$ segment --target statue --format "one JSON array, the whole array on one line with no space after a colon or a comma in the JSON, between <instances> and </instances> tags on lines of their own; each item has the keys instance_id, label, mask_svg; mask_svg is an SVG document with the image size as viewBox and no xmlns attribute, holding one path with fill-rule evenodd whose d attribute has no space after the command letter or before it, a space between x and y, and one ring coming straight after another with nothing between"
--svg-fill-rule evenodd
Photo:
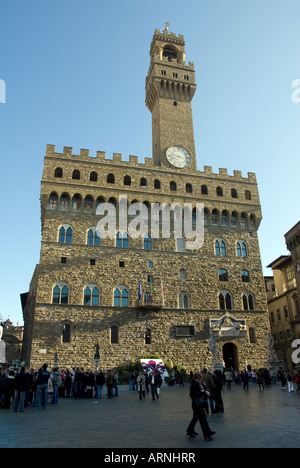
<instances>
[{"instance_id":1,"label":"statue","mask_svg":"<svg viewBox=\"0 0 300 468\"><path fill-rule=\"evenodd\" d=\"M269 356L268 361L265 362L265 366L273 369L277 371L281 368L279 367L284 367L284 362L278 358L277 354L274 348L274 339L270 332L269 332L267 336L267 344L266 348L268 349L268 354Z\"/></svg>"},{"instance_id":2,"label":"statue","mask_svg":"<svg viewBox=\"0 0 300 468\"><path fill-rule=\"evenodd\" d=\"M216 355L218 360L220 360L220 356L216 345L216 340L214 336L212 334L209 339L209 349L213 356L213 360L215 355Z\"/></svg>"},{"instance_id":3,"label":"statue","mask_svg":"<svg viewBox=\"0 0 300 468\"><path fill-rule=\"evenodd\" d=\"M271 361L275 359L278 359L274 348L274 339L270 332L269 332L267 336L267 347L269 355L269 361Z\"/></svg>"},{"instance_id":4,"label":"statue","mask_svg":"<svg viewBox=\"0 0 300 468\"><path fill-rule=\"evenodd\" d=\"M2 364L6 363L6 344L2 339L4 327L4 325L1 320L0 323L0 363L2 363Z\"/></svg>"}]
</instances>

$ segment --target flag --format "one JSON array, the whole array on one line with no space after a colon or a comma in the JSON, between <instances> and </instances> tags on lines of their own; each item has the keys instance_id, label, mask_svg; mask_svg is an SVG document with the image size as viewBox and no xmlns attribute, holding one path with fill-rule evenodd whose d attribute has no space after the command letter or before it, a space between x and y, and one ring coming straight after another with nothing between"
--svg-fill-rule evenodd
<instances>
[{"instance_id":1,"label":"flag","mask_svg":"<svg viewBox=\"0 0 300 468\"><path fill-rule=\"evenodd\" d=\"M141 278L139 281L139 288L138 297L138 301L140 301L142 297L142 291Z\"/></svg>"}]
</instances>

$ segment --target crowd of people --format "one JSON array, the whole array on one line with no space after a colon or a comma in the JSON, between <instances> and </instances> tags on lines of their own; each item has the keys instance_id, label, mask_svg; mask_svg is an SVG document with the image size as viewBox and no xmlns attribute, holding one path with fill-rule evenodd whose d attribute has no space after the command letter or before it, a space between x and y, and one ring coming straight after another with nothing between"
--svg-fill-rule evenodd
<instances>
[{"instance_id":1,"label":"crowd of people","mask_svg":"<svg viewBox=\"0 0 300 468\"><path fill-rule=\"evenodd\" d=\"M12 402L14 411L24 412L24 408L29 406L46 409L49 401L54 405L58 403L58 398L62 397L78 399L87 398L92 398L101 399L104 386L106 386L107 390L106 397L109 399L118 396L118 375L117 370L108 370L105 375L102 371L85 370L78 367L71 370L60 370L56 367L49 371L47 363L43 365L37 372L33 369L28 371L23 367L18 370L12 369L5 370L0 368L0 408L5 409L10 409Z\"/></svg>"},{"instance_id":2,"label":"crowd of people","mask_svg":"<svg viewBox=\"0 0 300 468\"><path fill-rule=\"evenodd\" d=\"M296 391L296 393L300 393L300 371L296 370L287 372L282 367L279 370L262 368L257 371L249 366L241 372L234 372L233 369L225 369L224 376L224 380L227 384L227 388L231 388L231 383L233 382L238 385L242 385L244 389L249 389L249 384L257 385L262 392L266 387L267 388L280 382L284 391L288 385L288 389L290 393Z\"/></svg>"},{"instance_id":3,"label":"crowd of people","mask_svg":"<svg viewBox=\"0 0 300 468\"><path fill-rule=\"evenodd\" d=\"M212 437L216 432L211 429L206 418L206 413L224 413L224 406L222 396L222 390L225 385L230 392L233 381L237 385L243 385L244 390L249 389L249 382L251 381L253 385L258 385L260 390L264 389L280 382L283 390L286 390L286 384L288 384L288 389L290 393L295 392L300 394L300 372L296 370L287 372L282 368L277 372L266 369L252 370L251 366L249 366L241 372L236 372L231 368L225 368L224 372L217 371L211 373L205 368L200 372L190 372L190 396L192 403L193 417L187 429L187 435L193 438L198 434L195 430L196 423L199 421L205 441L213 441Z\"/></svg>"},{"instance_id":4,"label":"crowd of people","mask_svg":"<svg viewBox=\"0 0 300 468\"><path fill-rule=\"evenodd\" d=\"M23 412L28 406L46 409L49 401L52 405L57 405L59 397L72 398L76 399L93 398L100 400L103 396L109 399L119 396L118 385L118 373L117 369L110 369L105 373L101 371L85 370L79 367L68 370L60 370L56 367L49 371L46 363L37 372L32 368L29 372L23 367L17 371L13 368L5 370L0 368L0 408L5 409L9 409L13 403L14 412ZM151 393L152 400L158 400L163 382L161 375L153 372L149 373L140 372L130 374L129 390L137 391L140 400L146 399L146 394ZM106 387L106 392L104 396L103 391Z\"/></svg>"},{"instance_id":5,"label":"crowd of people","mask_svg":"<svg viewBox=\"0 0 300 468\"><path fill-rule=\"evenodd\" d=\"M50 371L45 363L37 372L33 370L28 371L23 367L16 371L12 369L0 369L0 408L5 409L13 408L15 412L23 412L28 406L46 409L49 402L55 406L58 402L58 398L62 397L78 399L89 398L100 399L104 397L110 399L119 395L118 388L118 374L117 369L111 369L106 372L89 370L77 367L70 370L60 370L56 367ZM270 386L280 382L284 391L287 386L289 392L300 393L300 371L286 372L282 369L277 372L265 369L255 371L249 366L241 372L235 372L230 368L225 368L225 372L217 371L210 373L205 367L201 373L191 371L189 376L193 411L193 419L186 433L191 437L195 437L195 432L192 426L199 420L206 440L210 440L212 435L205 422L205 413L211 413L225 412L222 398L222 390L225 385L229 391L233 383L240 385L249 390L249 384L257 385L261 391ZM149 393L153 401L158 400L160 395L162 385L167 384L159 373L149 372L130 373L129 384L129 390L137 392L140 400L144 400ZM168 382L169 387L184 386L184 377L182 373L172 373ZM197 391L202 393L196 397L203 402L199 405L195 404L196 384L198 384Z\"/></svg>"}]
</instances>

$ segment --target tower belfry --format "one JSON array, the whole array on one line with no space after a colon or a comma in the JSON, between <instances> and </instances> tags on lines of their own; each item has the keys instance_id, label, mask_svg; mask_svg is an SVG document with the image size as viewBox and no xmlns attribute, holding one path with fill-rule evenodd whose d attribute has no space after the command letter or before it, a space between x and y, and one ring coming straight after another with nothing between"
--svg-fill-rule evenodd
<instances>
[{"instance_id":1,"label":"tower belfry","mask_svg":"<svg viewBox=\"0 0 300 468\"><path fill-rule=\"evenodd\" d=\"M148 354L158 354L189 369L193 367L196 359L207 367L213 362L207 351L209 342L212 356L223 353L224 360L237 369L249 358L254 369L263 367L267 357L265 337L269 327L265 290L257 232L262 216L256 177L252 172L245 178L239 170L230 175L224 167L214 174L210 165L197 172L191 102L196 89L194 63L186 64L184 38L169 32L167 21L163 30L155 30L150 49L150 67L146 82L146 104L152 114L153 132L153 157L141 162L132 154L124 161L121 154L115 152L112 159L101 150L91 158L87 149L81 149L78 155L69 146L59 153L54 145L47 145L40 191L42 231L40 258L31 282L30 289L22 303L25 324L22 357L28 367L38 367L43 362L54 363L56 355L62 367L82 366L89 369L98 360L97 342L100 346L101 367L111 368ZM197 231L197 204L204 204L204 244L193 248L190 242ZM102 235L97 228L101 209L110 214L108 235ZM185 223L185 212L192 207L191 223ZM183 227L181 237L175 236L175 225ZM170 235L165 235L164 225L170 225ZM136 237L129 232L134 225L138 231ZM163 213L164 206L170 208L165 220ZM133 213L137 203L144 208ZM148 228L148 234L143 230L142 225Z\"/></svg>"},{"instance_id":2,"label":"tower belfry","mask_svg":"<svg viewBox=\"0 0 300 468\"><path fill-rule=\"evenodd\" d=\"M196 90L194 63L185 64L185 43L183 35L178 36L169 32L167 25L163 32L157 29L153 37L150 49L150 67L146 82L146 104L152 115L152 125L153 157L155 165L168 167L177 170L196 171L196 159L191 101Z\"/></svg>"}]
</instances>

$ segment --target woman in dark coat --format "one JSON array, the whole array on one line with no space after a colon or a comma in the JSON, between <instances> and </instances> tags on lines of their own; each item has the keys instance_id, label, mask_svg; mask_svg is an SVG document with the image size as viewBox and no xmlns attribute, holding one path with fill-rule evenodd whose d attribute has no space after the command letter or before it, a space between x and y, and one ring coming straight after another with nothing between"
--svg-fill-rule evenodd
<instances>
[{"instance_id":1,"label":"woman in dark coat","mask_svg":"<svg viewBox=\"0 0 300 468\"><path fill-rule=\"evenodd\" d=\"M211 395L206 390L205 385L201 381L201 376L200 372L195 372L191 385L190 390L190 396L192 400L193 417L187 429L187 434L191 437L195 437L195 435L199 435L195 431L195 426L198 420L199 420L205 441L213 441L212 437L215 433L210 428L207 421L205 413L205 400Z\"/></svg>"},{"instance_id":2,"label":"woman in dark coat","mask_svg":"<svg viewBox=\"0 0 300 468\"><path fill-rule=\"evenodd\" d=\"M11 401L14 396L15 390L15 375L14 371L10 371L5 381L5 385L4 389L5 393L3 405L4 410L5 409L9 409Z\"/></svg>"}]
</instances>

